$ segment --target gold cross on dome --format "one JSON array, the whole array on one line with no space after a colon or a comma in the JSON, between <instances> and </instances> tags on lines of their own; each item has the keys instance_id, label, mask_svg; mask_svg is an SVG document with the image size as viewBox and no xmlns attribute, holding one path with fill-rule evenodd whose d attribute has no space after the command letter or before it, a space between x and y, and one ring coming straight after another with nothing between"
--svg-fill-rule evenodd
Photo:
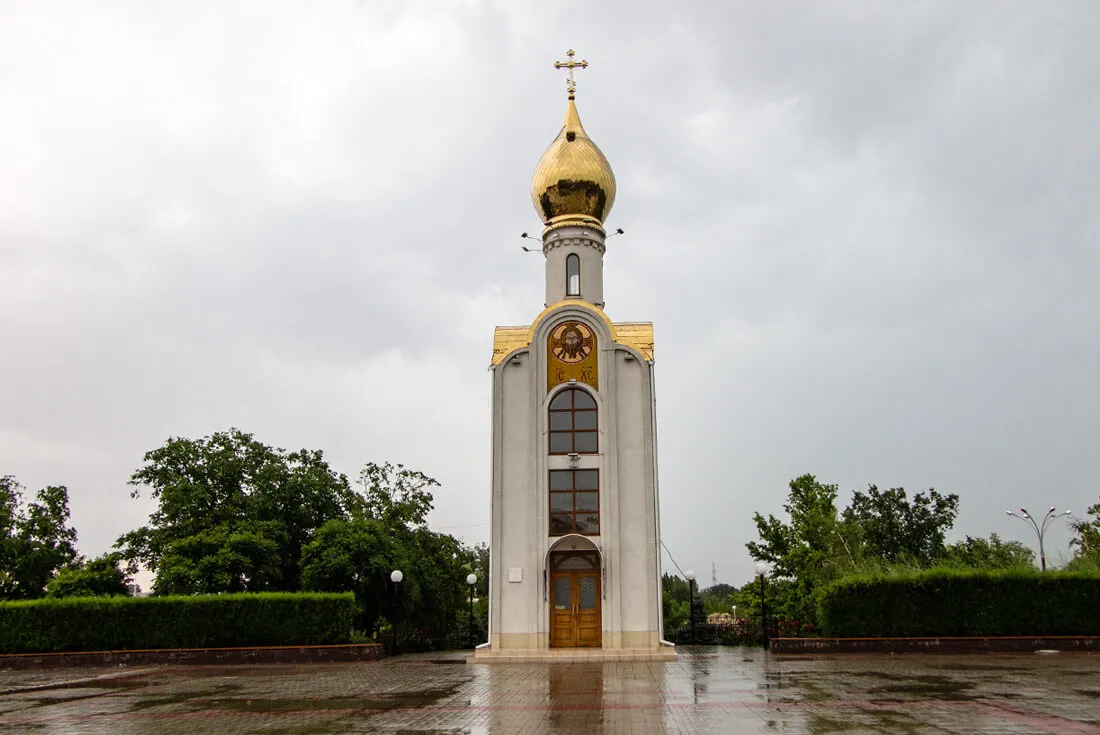
<instances>
[{"instance_id":1,"label":"gold cross on dome","mask_svg":"<svg viewBox=\"0 0 1100 735\"><path fill-rule=\"evenodd\" d=\"M575 51L569 48L566 53L568 60L564 62L557 60L554 64L555 69L568 69L567 88L570 100L574 98L576 85L573 74L574 68L586 68L588 64L587 60L574 61Z\"/></svg>"}]
</instances>

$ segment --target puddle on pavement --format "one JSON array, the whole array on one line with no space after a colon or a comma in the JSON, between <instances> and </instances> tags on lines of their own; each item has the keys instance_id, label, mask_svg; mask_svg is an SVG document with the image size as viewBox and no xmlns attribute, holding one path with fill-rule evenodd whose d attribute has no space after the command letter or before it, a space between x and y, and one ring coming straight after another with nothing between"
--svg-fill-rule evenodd
<instances>
[{"instance_id":1,"label":"puddle on pavement","mask_svg":"<svg viewBox=\"0 0 1100 735\"><path fill-rule=\"evenodd\" d=\"M928 698L952 701L970 701L980 697L967 691L973 688L969 685L948 681L940 683L913 682L874 687L867 689L867 693L872 695L891 694L906 695L913 698Z\"/></svg>"},{"instance_id":2,"label":"puddle on pavement","mask_svg":"<svg viewBox=\"0 0 1100 735\"><path fill-rule=\"evenodd\" d=\"M157 696L142 696L134 698L130 705L130 712L141 711L158 707L185 703L195 698L195 693L180 693L180 694Z\"/></svg>"},{"instance_id":3,"label":"puddle on pavement","mask_svg":"<svg viewBox=\"0 0 1100 735\"><path fill-rule=\"evenodd\" d=\"M137 694L130 698L130 712L141 711L158 707L185 704L192 701L202 700L204 701L221 697L230 696L241 689L241 685L236 683L220 683L208 688L165 694Z\"/></svg>"},{"instance_id":4,"label":"puddle on pavement","mask_svg":"<svg viewBox=\"0 0 1100 735\"><path fill-rule=\"evenodd\" d=\"M861 723L849 722L833 718L815 714L810 716L807 722L807 731L811 733L836 733L860 729L864 727Z\"/></svg>"},{"instance_id":5,"label":"puddle on pavement","mask_svg":"<svg viewBox=\"0 0 1100 735\"><path fill-rule=\"evenodd\" d=\"M115 693L116 689L81 687L68 687L66 688L51 688L47 690L35 690L18 694L12 701L20 701L26 704L27 708L36 708L64 704L97 698Z\"/></svg>"},{"instance_id":6,"label":"puddle on pavement","mask_svg":"<svg viewBox=\"0 0 1100 735\"><path fill-rule=\"evenodd\" d=\"M388 694L368 694L364 696L300 699L290 698L249 698L227 696L229 687L161 696L143 696L135 698L131 706L131 712L161 707L183 706L183 711L220 711L264 713L345 711L349 710L380 711L408 708L412 709L428 707L456 694L459 684L450 687L412 692ZM240 688L233 684L232 689Z\"/></svg>"},{"instance_id":7,"label":"puddle on pavement","mask_svg":"<svg viewBox=\"0 0 1100 735\"><path fill-rule=\"evenodd\" d=\"M149 671L137 671L132 673L48 683L5 690L0 690L0 696L17 695L54 691L95 689L100 690L115 690L147 686L150 682L143 680L148 677Z\"/></svg>"},{"instance_id":8,"label":"puddle on pavement","mask_svg":"<svg viewBox=\"0 0 1100 735\"><path fill-rule=\"evenodd\" d=\"M937 675L902 675L873 671L850 672L852 676L879 679L893 683L869 687L865 690L867 694L876 695L886 694L909 695L916 698L928 698L952 701L970 701L978 698L977 694L969 693L974 687L973 683L959 681L947 676Z\"/></svg>"},{"instance_id":9,"label":"puddle on pavement","mask_svg":"<svg viewBox=\"0 0 1100 735\"><path fill-rule=\"evenodd\" d=\"M922 725L911 716L897 710L879 710L860 713L860 718L847 720L813 713L807 720L806 729L809 733L822 734L872 730L876 732L887 732L899 735L907 735L920 732Z\"/></svg>"},{"instance_id":10,"label":"puddle on pavement","mask_svg":"<svg viewBox=\"0 0 1100 735\"><path fill-rule=\"evenodd\" d=\"M784 687L787 693L801 695L800 697L791 699L792 702L802 701L815 702L824 701L830 698L830 691L819 682L813 679L799 677Z\"/></svg>"},{"instance_id":11,"label":"puddle on pavement","mask_svg":"<svg viewBox=\"0 0 1100 735\"><path fill-rule=\"evenodd\" d=\"M266 728L262 731L267 735L326 735L330 733L342 733L352 731L355 726L354 720L350 718L339 718L315 725L298 725L282 728ZM388 735L483 735L487 731L482 728L463 728L448 729L411 729L387 730Z\"/></svg>"},{"instance_id":12,"label":"puddle on pavement","mask_svg":"<svg viewBox=\"0 0 1100 735\"><path fill-rule=\"evenodd\" d=\"M1013 671L1016 667L1010 666L987 664L971 664L954 664L949 667L951 671L974 671L978 672L987 671L996 671L1009 672ZM947 667L938 667L942 669Z\"/></svg>"}]
</instances>

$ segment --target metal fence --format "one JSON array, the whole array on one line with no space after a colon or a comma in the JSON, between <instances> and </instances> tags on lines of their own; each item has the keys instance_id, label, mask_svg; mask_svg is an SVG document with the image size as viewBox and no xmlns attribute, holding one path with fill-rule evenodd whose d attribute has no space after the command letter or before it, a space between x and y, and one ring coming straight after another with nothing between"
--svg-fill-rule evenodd
<instances>
[{"instance_id":1,"label":"metal fence","mask_svg":"<svg viewBox=\"0 0 1100 735\"><path fill-rule=\"evenodd\" d=\"M469 618L463 613L451 625L444 627L429 627L405 626L398 624L395 638L393 628L383 629L377 637L389 653L393 653L395 646L398 653L407 653L446 650L454 650L471 649L487 640L487 622L484 618L475 616L472 629L472 636Z\"/></svg>"},{"instance_id":2,"label":"metal fence","mask_svg":"<svg viewBox=\"0 0 1100 735\"><path fill-rule=\"evenodd\" d=\"M765 628L760 619L743 619L737 621L713 623L697 622L692 626L689 621L675 628L665 630L665 639L679 645L763 645L765 640ZM769 615L766 625L768 638L779 637L781 628L780 621Z\"/></svg>"}]
</instances>

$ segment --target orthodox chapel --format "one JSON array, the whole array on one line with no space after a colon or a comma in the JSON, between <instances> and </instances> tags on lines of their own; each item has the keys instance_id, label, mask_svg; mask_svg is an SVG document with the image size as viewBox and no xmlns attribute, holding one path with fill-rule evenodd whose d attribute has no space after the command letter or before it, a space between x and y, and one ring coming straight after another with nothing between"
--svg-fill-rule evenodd
<instances>
[{"instance_id":1,"label":"orthodox chapel","mask_svg":"<svg viewBox=\"0 0 1100 735\"><path fill-rule=\"evenodd\" d=\"M489 618L489 640L476 651L475 659L554 654L550 649L597 649L619 655L675 656L672 648L661 640L662 614L653 327L649 322L614 322L604 310L603 265L607 236L604 224L616 199L616 182L610 164L582 125L575 100L574 68L588 66L569 50L567 60L554 65L569 72L567 107L562 127L536 165L531 186L533 204L544 225L541 250L545 260L545 307L530 325L496 327L492 358L492 453Z\"/></svg>"}]
</instances>

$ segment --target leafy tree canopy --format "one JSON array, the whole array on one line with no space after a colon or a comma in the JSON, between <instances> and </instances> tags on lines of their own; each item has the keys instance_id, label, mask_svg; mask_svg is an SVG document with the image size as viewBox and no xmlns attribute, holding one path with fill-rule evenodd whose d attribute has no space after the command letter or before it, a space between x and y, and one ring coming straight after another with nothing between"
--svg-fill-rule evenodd
<instances>
[{"instance_id":1,"label":"leafy tree canopy","mask_svg":"<svg viewBox=\"0 0 1100 735\"><path fill-rule=\"evenodd\" d=\"M838 486L819 482L813 475L803 475L791 481L785 506L787 520L757 513L754 517L760 539L746 544L751 557L771 563L776 599L775 613L806 622L815 621L816 594L821 585L856 570L880 569L897 564L925 566L944 560L946 554L945 535L953 525L958 511L958 495L942 495L932 489L910 497L902 487L881 491L875 486L854 493L851 504L842 511L837 507ZM997 558L1013 558L1020 550L999 540L986 542L987 561ZM971 547L956 549L957 559L976 558L981 552L976 541L972 540ZM754 604L747 585L735 599L742 600L737 604Z\"/></svg>"},{"instance_id":2,"label":"leafy tree canopy","mask_svg":"<svg viewBox=\"0 0 1100 735\"><path fill-rule=\"evenodd\" d=\"M145 488L158 503L147 525L122 536L117 543L131 565L141 564L156 573L156 594L283 590L296 591L301 587L300 566L302 551L323 524L335 518L346 518L363 507L363 500L351 489L346 477L331 470L320 451L303 449L293 452L273 448L234 428L199 439L171 438L161 447L145 454L144 463L131 477L134 498Z\"/></svg>"},{"instance_id":3,"label":"leafy tree canopy","mask_svg":"<svg viewBox=\"0 0 1100 735\"><path fill-rule=\"evenodd\" d=\"M866 492L855 491L851 504L843 513L843 522L857 529L864 557L887 564L910 560L926 565L943 555L945 534L953 526L958 510L958 497L955 493L944 496L933 490L916 493L910 501L904 488L893 488L882 492L872 484Z\"/></svg>"},{"instance_id":4,"label":"leafy tree canopy","mask_svg":"<svg viewBox=\"0 0 1100 735\"><path fill-rule=\"evenodd\" d=\"M479 599L487 598L488 592L490 561L489 547L487 543L478 543L471 547L465 547L461 554L464 554L470 571L477 576L474 593Z\"/></svg>"},{"instance_id":5,"label":"leafy tree canopy","mask_svg":"<svg viewBox=\"0 0 1100 735\"><path fill-rule=\"evenodd\" d=\"M0 476L0 600L32 599L44 596L48 584L59 570L76 558L76 531L70 524L70 516L68 492L64 486L50 486L39 491L32 502L24 502L23 487L11 476Z\"/></svg>"},{"instance_id":6,"label":"leafy tree canopy","mask_svg":"<svg viewBox=\"0 0 1100 735\"><path fill-rule=\"evenodd\" d=\"M807 474L792 480L789 485L790 492L784 508L790 519L785 522L771 515L764 517L758 513L753 516L761 540L746 544L750 554L756 560L770 563L776 576L815 579L831 576L835 561L846 555L851 558L850 544L844 539L836 506L837 486L818 482L814 476Z\"/></svg>"},{"instance_id":7,"label":"leafy tree canopy","mask_svg":"<svg viewBox=\"0 0 1100 735\"><path fill-rule=\"evenodd\" d=\"M404 625L440 628L450 623L468 595L465 579L470 569L471 550L465 548L452 536L431 531L424 527L393 527L375 518L356 518L352 520L333 520L325 524L304 551L302 562L304 588L319 591L354 591L362 609L356 627L365 630L374 630L383 618L391 621L398 620ZM392 570L402 570L405 579L395 586L390 580Z\"/></svg>"},{"instance_id":8,"label":"leafy tree canopy","mask_svg":"<svg viewBox=\"0 0 1100 735\"><path fill-rule=\"evenodd\" d=\"M119 566L123 556L117 552L103 555L91 560L79 560L63 569L47 584L47 597L55 598L64 597L77 597L130 595L131 577Z\"/></svg>"},{"instance_id":9,"label":"leafy tree canopy","mask_svg":"<svg viewBox=\"0 0 1100 735\"><path fill-rule=\"evenodd\" d=\"M374 630L379 619L387 612L386 603L393 598L389 573L400 565L401 561L398 545L382 523L374 518L358 518L353 520L335 519L326 522L303 551L302 563L302 581L305 589L329 592L353 591L360 604L360 614L355 627L362 630Z\"/></svg>"},{"instance_id":10,"label":"leafy tree canopy","mask_svg":"<svg viewBox=\"0 0 1100 735\"><path fill-rule=\"evenodd\" d=\"M715 600L724 603L734 594L737 592L737 588L731 585L724 583L718 583L702 590L700 594L704 598L710 600Z\"/></svg>"},{"instance_id":11,"label":"leafy tree canopy","mask_svg":"<svg viewBox=\"0 0 1100 735\"><path fill-rule=\"evenodd\" d=\"M360 473L359 480L364 489L364 506L367 515L380 521L387 526L423 527L427 524L426 518L433 506L433 496L429 489L441 486L437 481L420 472L408 469L401 464L394 465L388 462L383 464L368 463Z\"/></svg>"},{"instance_id":12,"label":"leafy tree canopy","mask_svg":"<svg viewBox=\"0 0 1100 735\"><path fill-rule=\"evenodd\" d=\"M158 504L146 525L121 537L116 544L132 568L139 563L155 572L155 594L309 590L356 593L359 609L358 629L373 630L385 619L410 626L445 629L468 598L467 573L477 573L479 597L487 591L488 548L468 549L450 535L432 532L426 525L437 480L399 464L366 464L359 476L361 492L354 491L344 475L331 470L320 451L304 450L289 452L263 444L249 434L233 429L199 439L173 438L145 455L144 464L131 476L134 497L146 490ZM395 587L389 580L392 569L404 571L404 581Z\"/></svg>"},{"instance_id":13,"label":"leafy tree canopy","mask_svg":"<svg viewBox=\"0 0 1100 735\"><path fill-rule=\"evenodd\" d=\"M1034 567L1035 552L1019 541L1003 541L995 532L988 539L966 536L965 540L948 545L942 560L942 565L971 569L1005 569L1023 567Z\"/></svg>"},{"instance_id":14,"label":"leafy tree canopy","mask_svg":"<svg viewBox=\"0 0 1100 735\"><path fill-rule=\"evenodd\" d=\"M1089 569L1100 570L1100 502L1087 509L1088 517L1083 519L1075 518L1070 525L1075 535L1070 544L1074 551L1074 557L1069 564L1069 568L1079 570Z\"/></svg>"}]
</instances>

